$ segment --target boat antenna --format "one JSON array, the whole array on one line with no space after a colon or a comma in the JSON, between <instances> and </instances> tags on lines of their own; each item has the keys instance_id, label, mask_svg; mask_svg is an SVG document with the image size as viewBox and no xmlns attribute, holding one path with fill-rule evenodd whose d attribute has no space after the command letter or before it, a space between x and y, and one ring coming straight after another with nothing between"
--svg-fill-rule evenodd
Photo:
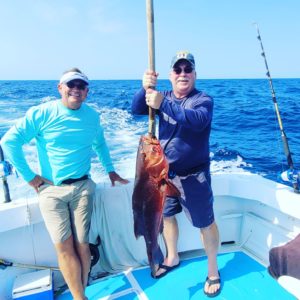
<instances>
[{"instance_id":1,"label":"boat antenna","mask_svg":"<svg viewBox=\"0 0 300 300\"><path fill-rule=\"evenodd\" d=\"M287 177L287 180L292 182L294 190L294 192L299 193L300 193L299 187L300 183L300 172L296 170L295 170L293 162L291 153L290 151L287 137L283 128L282 120L280 114L278 105L274 89L273 84L268 65L262 41L260 34L259 28L257 23L253 23L256 27L257 31L257 37L260 43L261 48L262 52L261 55L263 56L267 72L266 74L269 80L270 87L272 95L272 98L274 105L279 126L281 133L281 138L283 143L284 151L284 152L286 156L289 169L290 170L286 171L286 175L282 175L283 179Z\"/></svg>"},{"instance_id":2,"label":"boat antenna","mask_svg":"<svg viewBox=\"0 0 300 300\"><path fill-rule=\"evenodd\" d=\"M7 176L11 174L12 172L12 168L10 164L6 161L4 160L4 156L3 151L1 145L0 146L0 178L2 178L2 182L4 195L4 203L12 202L11 201L9 189L9 188L7 180Z\"/></svg>"}]
</instances>

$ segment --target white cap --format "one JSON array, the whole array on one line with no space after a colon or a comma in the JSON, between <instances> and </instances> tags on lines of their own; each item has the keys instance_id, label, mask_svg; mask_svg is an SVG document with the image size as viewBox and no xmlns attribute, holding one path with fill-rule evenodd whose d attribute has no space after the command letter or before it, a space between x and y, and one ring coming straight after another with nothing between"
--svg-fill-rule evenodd
<instances>
[{"instance_id":1,"label":"white cap","mask_svg":"<svg viewBox=\"0 0 300 300\"><path fill-rule=\"evenodd\" d=\"M79 72L71 71L62 75L61 79L60 80L60 84L63 83L67 83L73 80L81 80L88 84L88 77L84 74Z\"/></svg>"}]
</instances>

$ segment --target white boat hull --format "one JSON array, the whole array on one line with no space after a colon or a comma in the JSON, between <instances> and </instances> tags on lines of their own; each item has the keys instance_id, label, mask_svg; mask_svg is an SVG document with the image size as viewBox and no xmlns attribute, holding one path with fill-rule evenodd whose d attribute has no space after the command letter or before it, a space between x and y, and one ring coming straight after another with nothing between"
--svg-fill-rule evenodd
<instances>
[{"instance_id":1,"label":"white boat hull","mask_svg":"<svg viewBox=\"0 0 300 300\"><path fill-rule=\"evenodd\" d=\"M300 232L300 195L295 194L291 188L264 178L255 174L213 174L212 182L215 199L215 218L219 228L221 245L220 251L225 252L237 249L245 251L265 266L269 264L269 250L276 246L282 245L296 237ZM133 186L133 181L125 186L111 187L108 183L98 185L97 189L90 238L93 243L99 234L103 243L99 246L101 260L93 269L91 275L96 276L103 272L114 272L123 271L131 267L136 267L147 264L147 258L143 239L135 240L133 233L133 222L131 206L131 197ZM53 245L45 228L36 197L22 199L6 204L0 204L0 258L16 263L44 266L57 266L57 261ZM186 233L180 235L178 247L180 252L186 252L202 249L198 229L192 227L183 212L178 217L180 231ZM13 267L8 267L4 270L0 270L0 300L11 299L12 284L16 275L30 270ZM54 272L55 286L62 285L62 278L59 272Z\"/></svg>"}]
</instances>

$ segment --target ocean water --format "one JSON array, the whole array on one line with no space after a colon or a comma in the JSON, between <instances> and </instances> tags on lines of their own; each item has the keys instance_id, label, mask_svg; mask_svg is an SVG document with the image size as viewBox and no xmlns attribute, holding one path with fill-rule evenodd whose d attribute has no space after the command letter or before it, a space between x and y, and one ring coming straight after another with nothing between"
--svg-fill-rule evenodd
<instances>
[{"instance_id":1,"label":"ocean water","mask_svg":"<svg viewBox=\"0 0 300 300\"><path fill-rule=\"evenodd\" d=\"M281 139L281 135L274 108L268 80L264 79L234 79L230 80L197 80L196 87L200 90L205 91L214 98L214 113L211 136L211 145L212 173L229 172L245 172L258 173L273 180L280 181L279 174L288 168ZM141 80L108 80L106 81L91 81L87 103L96 109L100 114L106 137L117 172L123 177L134 178L136 153L140 135L146 134L148 127L148 116L133 116L130 111L132 98L135 92L141 85ZM57 81L0 81L0 137L32 106L59 98L59 94L57 90ZM284 128L287 136L295 167L299 170L300 164L300 132L299 128L300 112L300 79L274 79L273 83ZM22 195L31 196L34 192L22 179L14 174L8 177L12 199L16 200ZM96 157L93 157L91 174L95 182L108 181L108 177L104 172ZM28 162L34 170L38 170L34 141L24 148ZM168 80L159 80L157 90L171 89L171 85ZM3 194L0 189L0 202Z\"/></svg>"}]
</instances>

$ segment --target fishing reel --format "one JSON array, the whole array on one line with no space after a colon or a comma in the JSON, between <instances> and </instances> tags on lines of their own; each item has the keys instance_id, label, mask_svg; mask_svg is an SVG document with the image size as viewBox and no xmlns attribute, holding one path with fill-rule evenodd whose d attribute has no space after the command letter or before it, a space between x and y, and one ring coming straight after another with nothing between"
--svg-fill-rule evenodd
<instances>
[{"instance_id":1,"label":"fishing reel","mask_svg":"<svg viewBox=\"0 0 300 300\"><path fill-rule=\"evenodd\" d=\"M292 183L292 184L294 188L294 192L299 193L300 193L300 170L292 169L290 169L282 173L281 174L281 179L284 181Z\"/></svg>"},{"instance_id":2,"label":"fishing reel","mask_svg":"<svg viewBox=\"0 0 300 300\"><path fill-rule=\"evenodd\" d=\"M8 176L12 174L13 174L13 166L7 161L1 161L0 164L0 178L3 178Z\"/></svg>"}]
</instances>

